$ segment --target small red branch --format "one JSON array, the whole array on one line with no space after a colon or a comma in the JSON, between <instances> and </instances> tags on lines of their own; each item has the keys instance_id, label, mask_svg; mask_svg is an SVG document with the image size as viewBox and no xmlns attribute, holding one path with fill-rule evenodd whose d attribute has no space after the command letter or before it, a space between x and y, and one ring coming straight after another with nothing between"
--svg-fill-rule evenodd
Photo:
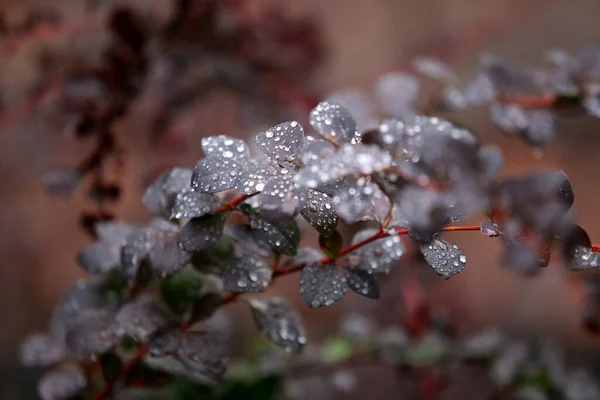
<instances>
[{"instance_id":1,"label":"small red branch","mask_svg":"<svg viewBox=\"0 0 600 400\"><path fill-rule=\"evenodd\" d=\"M124 365L121 372L121 376L126 376L133 368L139 364L144 357L148 354L149 350L148 346L141 346L138 350L134 356ZM94 400L101 400L111 395L113 387L112 383L106 383L104 387L91 399Z\"/></svg>"},{"instance_id":2,"label":"small red branch","mask_svg":"<svg viewBox=\"0 0 600 400\"><path fill-rule=\"evenodd\" d=\"M508 104L513 104L521 106L523 108L550 108L555 105L558 98L558 96L554 94L543 94L545 95L531 96L521 96L517 95L511 96L501 96L496 99L501 103Z\"/></svg>"}]
</instances>

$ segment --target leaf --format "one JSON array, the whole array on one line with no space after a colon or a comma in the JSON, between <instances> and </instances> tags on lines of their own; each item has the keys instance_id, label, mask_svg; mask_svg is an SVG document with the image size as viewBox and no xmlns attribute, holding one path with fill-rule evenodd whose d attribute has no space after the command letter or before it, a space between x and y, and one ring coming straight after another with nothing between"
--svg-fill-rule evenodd
<instances>
[{"instance_id":1,"label":"leaf","mask_svg":"<svg viewBox=\"0 0 600 400\"><path fill-rule=\"evenodd\" d=\"M307 201L301 211L302 216L322 236L329 237L335 233L338 223L338 218L337 211L333 199L326 194L309 188Z\"/></svg>"},{"instance_id":2,"label":"leaf","mask_svg":"<svg viewBox=\"0 0 600 400\"><path fill-rule=\"evenodd\" d=\"M334 196L334 204L336 205L339 216L345 223L350 224L363 221L383 221L385 218L391 206L390 200L381 190L377 185L364 178L360 178L356 180L348 183L348 185L341 189L338 195Z\"/></svg>"},{"instance_id":3,"label":"leaf","mask_svg":"<svg viewBox=\"0 0 600 400\"><path fill-rule=\"evenodd\" d=\"M337 266L333 265L327 265L314 264L304 267L300 275L299 284L300 293L303 299L311 308L315 308L324 306L328 306L338 301L345 295L347 288L343 277Z\"/></svg>"},{"instance_id":4,"label":"leaf","mask_svg":"<svg viewBox=\"0 0 600 400\"><path fill-rule=\"evenodd\" d=\"M250 154L248 147L243 140L237 139L224 135L220 135L216 136L210 136L201 139L201 146L205 156L212 156L221 157L227 159L234 159L241 162L245 162L249 160Z\"/></svg>"},{"instance_id":5,"label":"leaf","mask_svg":"<svg viewBox=\"0 0 600 400\"><path fill-rule=\"evenodd\" d=\"M275 223L271 223L265 220L248 206L244 204L240 209L249 219L250 225L258 239L266 243L277 253L293 256L296 254L300 239L300 234L298 226L294 220Z\"/></svg>"},{"instance_id":6,"label":"leaf","mask_svg":"<svg viewBox=\"0 0 600 400\"><path fill-rule=\"evenodd\" d=\"M176 195L170 216L171 219L178 219L200 217L214 212L221 206L221 201L214 195L185 189Z\"/></svg>"},{"instance_id":7,"label":"leaf","mask_svg":"<svg viewBox=\"0 0 600 400\"><path fill-rule=\"evenodd\" d=\"M300 187L296 187L292 177L288 175L280 175L272 177L268 180L259 196L259 203L260 213L263 218L268 221L273 222L292 219L298 214L306 201L306 189Z\"/></svg>"},{"instance_id":8,"label":"leaf","mask_svg":"<svg viewBox=\"0 0 600 400\"><path fill-rule=\"evenodd\" d=\"M33 367L37 366L42 367L47 367L58 363L67 357L67 350L61 340L56 339L48 334L39 333L28 336L22 344L20 351L20 359L22 364L28 367Z\"/></svg>"},{"instance_id":9,"label":"leaf","mask_svg":"<svg viewBox=\"0 0 600 400\"><path fill-rule=\"evenodd\" d=\"M227 227L227 233L231 238L235 242L244 250L250 253L258 256L267 258L272 256L273 254L271 247L267 244L257 238L255 233L250 226L245 224L243 225L231 225Z\"/></svg>"},{"instance_id":10,"label":"leaf","mask_svg":"<svg viewBox=\"0 0 600 400\"><path fill-rule=\"evenodd\" d=\"M149 245L151 246L148 250L147 258L155 274L164 278L179 271L189 261L190 257L180 245L181 235L176 232L159 231L155 231L151 233Z\"/></svg>"},{"instance_id":11,"label":"leaf","mask_svg":"<svg viewBox=\"0 0 600 400\"><path fill-rule=\"evenodd\" d=\"M207 249L219 241L227 218L225 215L220 214L218 215L209 215L202 217L194 218L187 222L181 230L179 236L178 242L180 247L185 251L190 252L195 252Z\"/></svg>"},{"instance_id":12,"label":"leaf","mask_svg":"<svg viewBox=\"0 0 600 400\"><path fill-rule=\"evenodd\" d=\"M258 147L267 155L277 162L282 163L292 162L296 160L296 155L304 145L304 131L301 125L295 121L282 123L256 135L255 140Z\"/></svg>"},{"instance_id":13,"label":"leaf","mask_svg":"<svg viewBox=\"0 0 600 400\"><path fill-rule=\"evenodd\" d=\"M191 264L195 269L201 272L211 272L218 273L225 269L235 254L235 248L232 240L233 239L226 235L222 235L216 243L204 250L192 253Z\"/></svg>"},{"instance_id":14,"label":"leaf","mask_svg":"<svg viewBox=\"0 0 600 400\"><path fill-rule=\"evenodd\" d=\"M190 319L190 323L192 323L210 318L214 313L223 303L223 296L217 293L205 293L194 301L192 306L192 310Z\"/></svg>"},{"instance_id":15,"label":"leaf","mask_svg":"<svg viewBox=\"0 0 600 400\"><path fill-rule=\"evenodd\" d=\"M581 226L574 224L570 224L565 228L563 233L560 236L560 247L565 260L571 268L576 268L583 267L584 270L589 266L594 264L598 261L596 257L593 256L591 239L585 230ZM584 255L588 259L583 259Z\"/></svg>"},{"instance_id":16,"label":"leaf","mask_svg":"<svg viewBox=\"0 0 600 400\"><path fill-rule=\"evenodd\" d=\"M80 280L68 289L68 290L55 308L50 325L50 335L58 340L63 340L71 321L83 313L91 311L104 311L111 312L116 309L116 302L108 299L103 296L102 285L95 281L88 281Z\"/></svg>"},{"instance_id":17,"label":"leaf","mask_svg":"<svg viewBox=\"0 0 600 400\"><path fill-rule=\"evenodd\" d=\"M254 320L260 332L271 341L289 352L293 352L297 353L301 352L306 341L306 332L303 326L300 316L287 300L280 298L272 298L270 299L250 299L249 303L253 313Z\"/></svg>"},{"instance_id":18,"label":"leaf","mask_svg":"<svg viewBox=\"0 0 600 400\"><path fill-rule=\"evenodd\" d=\"M406 356L410 366L421 367L437 365L445 359L451 353L451 345L445 338L438 334L432 332L423 337L420 341L408 349Z\"/></svg>"},{"instance_id":19,"label":"leaf","mask_svg":"<svg viewBox=\"0 0 600 400\"><path fill-rule=\"evenodd\" d=\"M149 212L156 216L161 216L167 218L170 216L172 204L176 195L181 191L190 187L192 172L191 170L180 168L175 168L164 173L149 186L144 193L142 200L145 206Z\"/></svg>"},{"instance_id":20,"label":"leaf","mask_svg":"<svg viewBox=\"0 0 600 400\"><path fill-rule=\"evenodd\" d=\"M121 263L121 247L102 242L96 242L85 247L77 256L77 262L87 272L94 275L100 275L105 274L112 270L120 267Z\"/></svg>"},{"instance_id":21,"label":"leaf","mask_svg":"<svg viewBox=\"0 0 600 400\"><path fill-rule=\"evenodd\" d=\"M334 157L336 153L336 148L331 142L324 140L320 139L316 139L312 137L307 137L305 146L301 150L300 155L302 163L306 165L311 164L315 164L319 161L326 159L330 159Z\"/></svg>"},{"instance_id":22,"label":"leaf","mask_svg":"<svg viewBox=\"0 0 600 400\"><path fill-rule=\"evenodd\" d=\"M413 65L418 72L428 77L439 81L448 85L453 84L457 79L456 74L450 66L443 62L437 59L424 57L420 57L413 60Z\"/></svg>"},{"instance_id":23,"label":"leaf","mask_svg":"<svg viewBox=\"0 0 600 400\"><path fill-rule=\"evenodd\" d=\"M102 242L118 245L123 245L130 234L134 232L135 228L131 225L119 221L111 220L112 221L98 222L95 226L95 232L98 238Z\"/></svg>"},{"instance_id":24,"label":"leaf","mask_svg":"<svg viewBox=\"0 0 600 400\"><path fill-rule=\"evenodd\" d=\"M344 108L340 104L327 101L323 101L316 106L310 113L309 121L311 126L319 133L327 139L340 143L350 142L355 137L356 129L356 123L348 109Z\"/></svg>"},{"instance_id":25,"label":"leaf","mask_svg":"<svg viewBox=\"0 0 600 400\"><path fill-rule=\"evenodd\" d=\"M403 73L391 72L380 76L375 84L374 91L377 98L383 109L391 116L399 118L406 121L416 115L415 107L420 91L420 83L418 79L411 75Z\"/></svg>"},{"instance_id":26,"label":"leaf","mask_svg":"<svg viewBox=\"0 0 600 400\"><path fill-rule=\"evenodd\" d=\"M188 267L181 270L177 273L162 282L161 286L162 298L172 311L180 315L190 308L194 300L199 293L203 285L203 281L201 275L193 269Z\"/></svg>"},{"instance_id":27,"label":"leaf","mask_svg":"<svg viewBox=\"0 0 600 400\"><path fill-rule=\"evenodd\" d=\"M245 165L245 169L241 171L235 189L240 192L249 195L262 191L267 181L281 171L276 171L275 167L270 165L262 165L254 160Z\"/></svg>"},{"instance_id":28,"label":"leaf","mask_svg":"<svg viewBox=\"0 0 600 400\"><path fill-rule=\"evenodd\" d=\"M239 292L243 293L258 292L265 291L271 280L272 271L268 264L260 259L250 255L246 255L242 257L237 257L232 260L225 272L223 279L224 290L231 292Z\"/></svg>"},{"instance_id":29,"label":"leaf","mask_svg":"<svg viewBox=\"0 0 600 400\"><path fill-rule=\"evenodd\" d=\"M348 340L342 337L335 337L326 343L323 350L324 354L324 360L330 364L337 364L342 363L346 361L352 356L353 352L353 347L352 343Z\"/></svg>"},{"instance_id":30,"label":"leaf","mask_svg":"<svg viewBox=\"0 0 600 400\"><path fill-rule=\"evenodd\" d=\"M77 168L65 166L56 166L46 169L42 178L44 185L50 194L57 196L67 196L73 192L81 182L83 175L79 169Z\"/></svg>"},{"instance_id":31,"label":"leaf","mask_svg":"<svg viewBox=\"0 0 600 400\"><path fill-rule=\"evenodd\" d=\"M238 181L238 177L243 168L241 164L234 160L216 156L209 156L199 162L194 169L191 179L191 184L192 190L207 193L214 193L221 192L234 187Z\"/></svg>"},{"instance_id":32,"label":"leaf","mask_svg":"<svg viewBox=\"0 0 600 400\"><path fill-rule=\"evenodd\" d=\"M420 248L426 261L439 275L446 279L448 279L462 271L467 260L465 255L459 250L458 246L452 244L443 239L437 237L427 243L421 243Z\"/></svg>"},{"instance_id":33,"label":"leaf","mask_svg":"<svg viewBox=\"0 0 600 400\"><path fill-rule=\"evenodd\" d=\"M344 90L330 95L326 100L330 102L339 104L349 110L350 113L355 120L359 131L363 131L377 125L377 119L375 111L371 101L360 91L356 90Z\"/></svg>"},{"instance_id":34,"label":"leaf","mask_svg":"<svg viewBox=\"0 0 600 400\"><path fill-rule=\"evenodd\" d=\"M174 354L180 346L182 336L183 332L177 327L169 327L158 330L149 336L148 344L149 354L153 356L162 356Z\"/></svg>"},{"instance_id":35,"label":"leaf","mask_svg":"<svg viewBox=\"0 0 600 400\"><path fill-rule=\"evenodd\" d=\"M394 267L405 253L405 249L399 236L392 236L376 240L362 246L351 253L349 258L357 258L358 267L372 273L389 273L392 267ZM354 235L351 243L354 245L376 235L379 231L376 229L369 228L360 231Z\"/></svg>"},{"instance_id":36,"label":"leaf","mask_svg":"<svg viewBox=\"0 0 600 400\"><path fill-rule=\"evenodd\" d=\"M38 384L37 389L39 395L42 400L60 400L72 398L85 388L87 384L87 380L84 371L78 365L70 365L68 366L59 368L48 372L43 375Z\"/></svg>"},{"instance_id":37,"label":"leaf","mask_svg":"<svg viewBox=\"0 0 600 400\"><path fill-rule=\"evenodd\" d=\"M347 268L343 270L347 286L358 294L373 299L379 299L380 295L378 283L374 276L366 270L358 268Z\"/></svg>"},{"instance_id":38,"label":"leaf","mask_svg":"<svg viewBox=\"0 0 600 400\"><path fill-rule=\"evenodd\" d=\"M327 237L320 235L319 238L319 247L327 257L332 259L336 259L342 249L343 245L343 239L341 235L336 231L334 235Z\"/></svg>"},{"instance_id":39,"label":"leaf","mask_svg":"<svg viewBox=\"0 0 600 400\"><path fill-rule=\"evenodd\" d=\"M65 338L67 346L74 356L81 360L90 360L118 345L119 339L116 333L116 326L112 315L104 311L97 311L88 311L74 318L70 323Z\"/></svg>"},{"instance_id":40,"label":"leaf","mask_svg":"<svg viewBox=\"0 0 600 400\"><path fill-rule=\"evenodd\" d=\"M115 317L115 321L118 328L118 334L121 336L130 336L141 341L147 341L152 334L173 324L178 320L173 313L165 304L152 299L146 299L142 298L126 304L119 310Z\"/></svg>"},{"instance_id":41,"label":"leaf","mask_svg":"<svg viewBox=\"0 0 600 400\"><path fill-rule=\"evenodd\" d=\"M111 383L115 383L121 376L123 369L123 363L120 357L116 353L108 352L102 355L100 362L103 377L105 382Z\"/></svg>"},{"instance_id":42,"label":"leaf","mask_svg":"<svg viewBox=\"0 0 600 400\"><path fill-rule=\"evenodd\" d=\"M500 235L501 233L500 228L494 223L490 221L486 220L483 220L481 224L480 229L483 235L490 237L496 237Z\"/></svg>"},{"instance_id":43,"label":"leaf","mask_svg":"<svg viewBox=\"0 0 600 400\"><path fill-rule=\"evenodd\" d=\"M176 353L179 360L184 364L186 368L195 373L201 374L213 381L219 381L224 373L229 359L228 338L222 332L202 332L188 331L183 334L180 346Z\"/></svg>"}]
</instances>

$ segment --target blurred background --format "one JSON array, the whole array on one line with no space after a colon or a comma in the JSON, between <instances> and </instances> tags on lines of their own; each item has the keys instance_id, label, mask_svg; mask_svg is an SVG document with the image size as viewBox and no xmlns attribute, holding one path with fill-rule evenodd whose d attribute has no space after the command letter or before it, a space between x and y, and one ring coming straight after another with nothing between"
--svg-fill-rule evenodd
<instances>
[{"instance_id":1,"label":"blurred background","mask_svg":"<svg viewBox=\"0 0 600 400\"><path fill-rule=\"evenodd\" d=\"M195 1L184 17L176 14L184 2L173 0L2 0L0 7L0 311L3 323L0 333L0 399L36 399L35 384L40 372L18 365L18 344L28 332L44 330L54 305L69 285L85 275L74 260L79 249L92 240L83 227L90 218L112 215L129 222L146 222L150 217L142 207L141 196L146 185L162 171L175 164L191 168L201 156L200 138L221 133L246 138L266 127L291 118L303 121L315 102L333 92L350 89L369 90L382 73L409 68L414 56L435 56L454 66L463 80L474 74L481 52L496 53L515 65L543 65L545 51L559 47L575 54L583 45L600 43L600 1L589 0L242 0L207 6L210 1ZM599 346L600 341L581 330L578 282L557 265L530 279L500 267L501 241L466 233L452 236L470 260L464 272L449 281L440 281L431 288L430 300L436 311L457 321L459 332L470 332L495 326L524 337L549 337L579 355ZM488 111L475 109L458 113L452 117L476 130L485 142L500 145L505 155L505 176L531 170L563 169L570 177L576 197L574 211L596 244L600 239L600 214L598 210L600 121L589 118L560 118L557 139L544 149L543 157L535 157L528 146L514 137L506 137L489 121ZM317 340L338 327L339 317L350 310L365 313L393 312L394 284L385 286L381 301L375 302L353 295L330 308L311 310L304 306L296 289L296 277L287 277L270 289L296 301L308 327L310 340ZM102 164L88 168L95 175L71 190L68 184L78 180L66 167L79 165L98 152L99 139L87 133L86 124L101 124L116 143L105 148L108 155ZM140 37L145 57L119 50L113 31ZM386 376L377 369L366 371L358 386L382 397L391 386L372 384L375 376L384 381ZM116 111L98 111L112 85L123 91ZM114 18L115 9L126 5L140 12L138 19ZM108 72L111 48L130 64ZM232 305L230 313L253 330L247 310ZM100 186L101 208L89 196ZM54 191L69 195L52 196L43 182L54 184ZM132 86L122 89L124 80ZM92 98L96 108L88 108Z\"/></svg>"}]
</instances>

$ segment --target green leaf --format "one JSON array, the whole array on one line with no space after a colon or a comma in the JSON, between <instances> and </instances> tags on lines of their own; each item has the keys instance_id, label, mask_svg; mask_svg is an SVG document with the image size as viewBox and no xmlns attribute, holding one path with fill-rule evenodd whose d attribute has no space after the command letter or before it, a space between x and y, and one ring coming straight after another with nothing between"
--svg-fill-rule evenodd
<instances>
[{"instance_id":1,"label":"green leaf","mask_svg":"<svg viewBox=\"0 0 600 400\"><path fill-rule=\"evenodd\" d=\"M185 268L162 282L162 295L165 302L176 314L183 314L191 306L198 294L201 288L203 283L201 275L192 268Z\"/></svg>"},{"instance_id":2,"label":"green leaf","mask_svg":"<svg viewBox=\"0 0 600 400\"><path fill-rule=\"evenodd\" d=\"M413 347L409 348L406 355L408 364L415 366L429 366L438 364L450 353L450 345L442 336L432 333L427 335Z\"/></svg>"},{"instance_id":3,"label":"green leaf","mask_svg":"<svg viewBox=\"0 0 600 400\"><path fill-rule=\"evenodd\" d=\"M192 254L191 261L192 266L197 270L201 272L214 272L218 273L226 268L230 261L235 256L235 249L233 240L229 236L223 235L216 244L207 249Z\"/></svg>"},{"instance_id":4,"label":"green leaf","mask_svg":"<svg viewBox=\"0 0 600 400\"><path fill-rule=\"evenodd\" d=\"M339 254L342 249L343 245L343 239L341 235L336 231L332 236L326 237L322 235L319 236L319 245L322 251L330 258L335 259Z\"/></svg>"},{"instance_id":5,"label":"green leaf","mask_svg":"<svg viewBox=\"0 0 600 400\"><path fill-rule=\"evenodd\" d=\"M111 384L115 382L120 378L123 368L123 363L119 356L112 352L107 352L102 355L100 360L103 377L105 381Z\"/></svg>"},{"instance_id":6,"label":"green leaf","mask_svg":"<svg viewBox=\"0 0 600 400\"><path fill-rule=\"evenodd\" d=\"M353 352L353 347L351 342L347 339L340 337L330 339L323 349L325 360L330 363L340 363L345 361L349 359Z\"/></svg>"}]
</instances>

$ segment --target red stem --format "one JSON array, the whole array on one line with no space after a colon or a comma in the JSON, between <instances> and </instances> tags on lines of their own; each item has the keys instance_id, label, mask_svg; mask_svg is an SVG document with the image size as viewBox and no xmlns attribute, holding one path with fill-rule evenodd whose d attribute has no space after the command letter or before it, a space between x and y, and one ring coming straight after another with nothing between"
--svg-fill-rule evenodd
<instances>
[{"instance_id":1,"label":"red stem","mask_svg":"<svg viewBox=\"0 0 600 400\"><path fill-rule=\"evenodd\" d=\"M600 251L600 244L592 244L591 247L592 250L595 251Z\"/></svg>"},{"instance_id":2,"label":"red stem","mask_svg":"<svg viewBox=\"0 0 600 400\"><path fill-rule=\"evenodd\" d=\"M149 350L148 346L143 346L138 349L136 354L124 365L120 375L125 377L133 368L139 364L144 357L148 354ZM111 395L113 387L112 383L106 383L102 389L91 400L102 400Z\"/></svg>"}]
</instances>

